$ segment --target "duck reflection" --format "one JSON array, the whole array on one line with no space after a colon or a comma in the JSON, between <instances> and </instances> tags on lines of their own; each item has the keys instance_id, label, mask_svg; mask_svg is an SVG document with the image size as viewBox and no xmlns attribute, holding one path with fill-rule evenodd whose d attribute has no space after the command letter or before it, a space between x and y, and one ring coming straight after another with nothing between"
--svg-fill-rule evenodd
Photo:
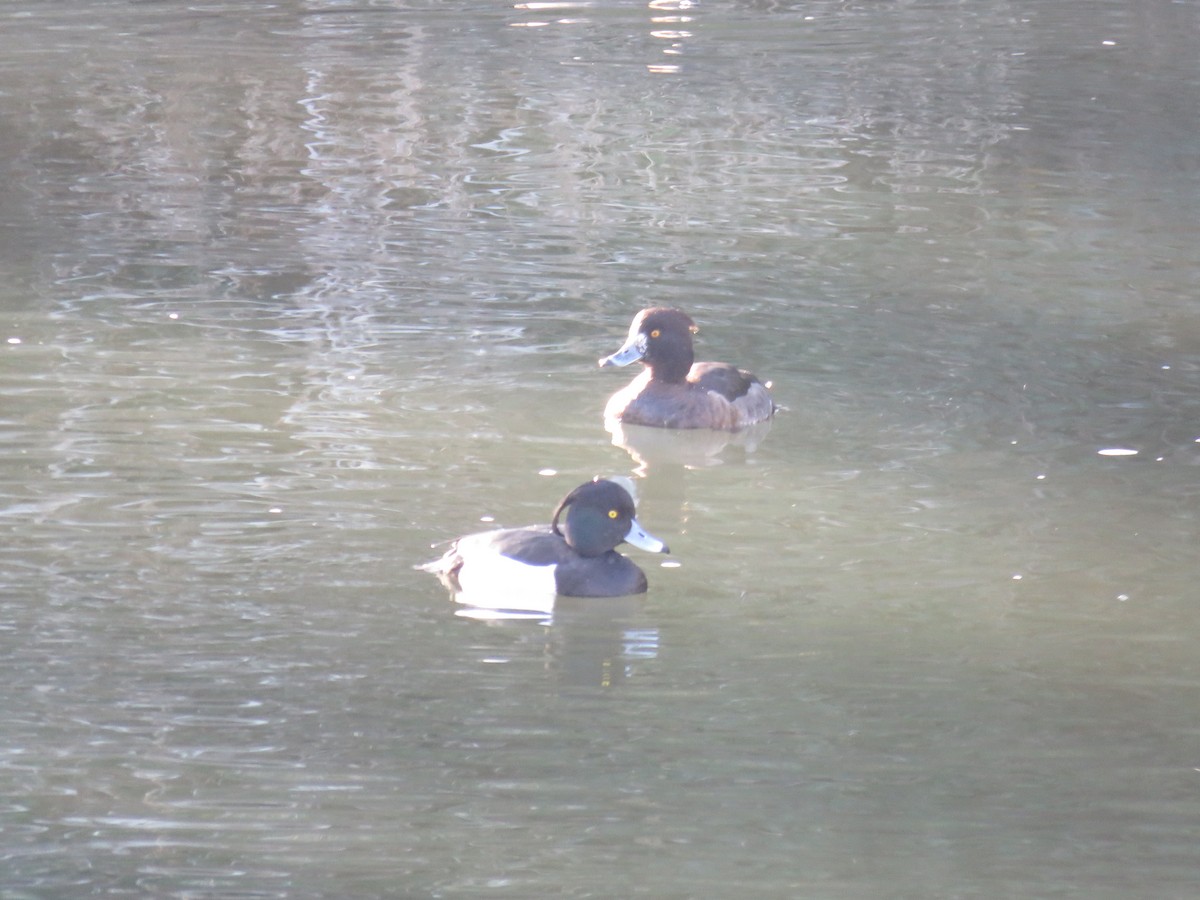
<instances>
[{"instance_id":1,"label":"duck reflection","mask_svg":"<svg viewBox=\"0 0 1200 900\"><path fill-rule=\"evenodd\" d=\"M644 478L652 471L684 468L693 469L720 465L726 461L722 454L730 447L743 457L755 451L772 427L772 421L760 422L734 432L699 429L678 430L626 424L616 420L607 420L605 426L612 436L612 443L629 453L635 464L634 473Z\"/></svg>"},{"instance_id":2,"label":"duck reflection","mask_svg":"<svg viewBox=\"0 0 1200 900\"><path fill-rule=\"evenodd\" d=\"M692 512L690 501L690 482L698 470L745 461L756 449L772 428L772 421L760 422L737 431L718 431L707 429L672 429L627 424L611 419L604 424L612 437L612 444L626 451L634 463L633 474L641 502L652 511L658 526L682 536L689 531ZM680 564L673 561L661 565L676 566Z\"/></svg>"},{"instance_id":3,"label":"duck reflection","mask_svg":"<svg viewBox=\"0 0 1200 900\"><path fill-rule=\"evenodd\" d=\"M644 620L642 598L631 596L618 598L586 598L558 597L552 608L542 611L507 609L486 610L475 607L463 607L455 613L461 617L484 622L504 632L504 649L488 647L485 655L489 662L520 663L512 655L513 647L518 646L525 662L535 662L566 688L609 689L625 683L635 675L639 665L658 656L659 628ZM522 633L521 640L514 646L510 641L515 629ZM526 630L530 622L536 627L532 632Z\"/></svg>"},{"instance_id":4,"label":"duck reflection","mask_svg":"<svg viewBox=\"0 0 1200 900\"><path fill-rule=\"evenodd\" d=\"M621 598L620 602L598 603L579 598L563 598L555 615L556 627L549 632L547 648L547 666L563 685L574 687L612 688L633 678L639 663L657 657L660 631L640 620L641 602L635 598Z\"/></svg>"}]
</instances>

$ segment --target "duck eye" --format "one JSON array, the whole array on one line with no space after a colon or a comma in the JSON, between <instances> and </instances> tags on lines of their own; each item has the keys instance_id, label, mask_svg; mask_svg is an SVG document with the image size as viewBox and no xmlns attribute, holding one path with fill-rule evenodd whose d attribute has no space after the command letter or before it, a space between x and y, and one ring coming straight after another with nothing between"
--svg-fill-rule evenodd
<instances>
[{"instance_id":1,"label":"duck eye","mask_svg":"<svg viewBox=\"0 0 1200 900\"><path fill-rule=\"evenodd\" d=\"M607 514L610 519L614 519L618 518L619 514L616 509L610 509Z\"/></svg>"},{"instance_id":2,"label":"duck eye","mask_svg":"<svg viewBox=\"0 0 1200 900\"><path fill-rule=\"evenodd\" d=\"M659 329L653 329L650 333L650 338L659 338L661 333Z\"/></svg>"}]
</instances>

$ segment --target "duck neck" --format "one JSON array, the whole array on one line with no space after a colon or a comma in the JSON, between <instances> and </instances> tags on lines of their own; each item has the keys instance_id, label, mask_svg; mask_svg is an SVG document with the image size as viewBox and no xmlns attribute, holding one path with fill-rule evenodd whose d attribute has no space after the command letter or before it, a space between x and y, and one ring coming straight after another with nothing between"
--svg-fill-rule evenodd
<instances>
[{"instance_id":1,"label":"duck neck","mask_svg":"<svg viewBox=\"0 0 1200 900\"><path fill-rule=\"evenodd\" d=\"M691 352L674 354L668 359L653 360L648 365L652 372L652 379L657 381L671 383L680 383L685 382L693 364L694 356Z\"/></svg>"}]
</instances>

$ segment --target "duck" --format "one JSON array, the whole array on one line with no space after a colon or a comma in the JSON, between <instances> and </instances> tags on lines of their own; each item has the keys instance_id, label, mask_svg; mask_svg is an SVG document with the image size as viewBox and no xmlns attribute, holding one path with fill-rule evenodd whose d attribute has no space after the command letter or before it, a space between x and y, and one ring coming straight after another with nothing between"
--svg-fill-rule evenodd
<instances>
[{"instance_id":1,"label":"duck","mask_svg":"<svg viewBox=\"0 0 1200 900\"><path fill-rule=\"evenodd\" d=\"M709 429L721 431L736 431L770 419L777 409L766 384L750 372L726 363L694 361L693 336L698 330L693 319L679 309L652 306L638 312L632 321L625 344L614 353L599 360L599 367L624 366L640 360L646 368L629 385L614 394L607 403L604 414L606 422L679 429Z\"/></svg>"},{"instance_id":2,"label":"duck","mask_svg":"<svg viewBox=\"0 0 1200 900\"><path fill-rule=\"evenodd\" d=\"M456 539L441 558L415 567L438 576L461 603L496 606L496 597L508 597L516 602L500 605L523 608L540 608L536 601L557 596L580 597L617 597L647 592L648 583L644 572L631 560L614 549L623 542L653 553L670 553L666 544L643 529L635 517L635 503L630 493L615 481L598 477L573 489L560 501L548 525L534 525L476 533ZM477 604L475 598L488 598Z\"/></svg>"}]
</instances>

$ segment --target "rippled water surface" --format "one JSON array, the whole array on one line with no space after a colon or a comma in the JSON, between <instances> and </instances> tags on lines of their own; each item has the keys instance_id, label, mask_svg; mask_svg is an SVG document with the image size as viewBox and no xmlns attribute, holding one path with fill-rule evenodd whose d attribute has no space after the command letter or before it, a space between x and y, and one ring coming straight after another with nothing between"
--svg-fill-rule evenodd
<instances>
[{"instance_id":1,"label":"rippled water surface","mask_svg":"<svg viewBox=\"0 0 1200 900\"><path fill-rule=\"evenodd\" d=\"M1193 897L1200 878L1197 555L1200 505L1200 134L1197 6L1180 2L817 2L283 3L10 2L0 12L0 534L0 895L7 897ZM547 520L563 493L597 473L635 478L641 523L672 546L668 559L628 549L651 580L647 595L611 601L560 600L547 620L486 622L460 617L435 578L412 569L456 534ZM643 434L619 447L601 425L603 402L631 373L598 368L641 306L678 305L698 320L701 355L746 365L771 382L784 412L753 436Z\"/></svg>"}]
</instances>

